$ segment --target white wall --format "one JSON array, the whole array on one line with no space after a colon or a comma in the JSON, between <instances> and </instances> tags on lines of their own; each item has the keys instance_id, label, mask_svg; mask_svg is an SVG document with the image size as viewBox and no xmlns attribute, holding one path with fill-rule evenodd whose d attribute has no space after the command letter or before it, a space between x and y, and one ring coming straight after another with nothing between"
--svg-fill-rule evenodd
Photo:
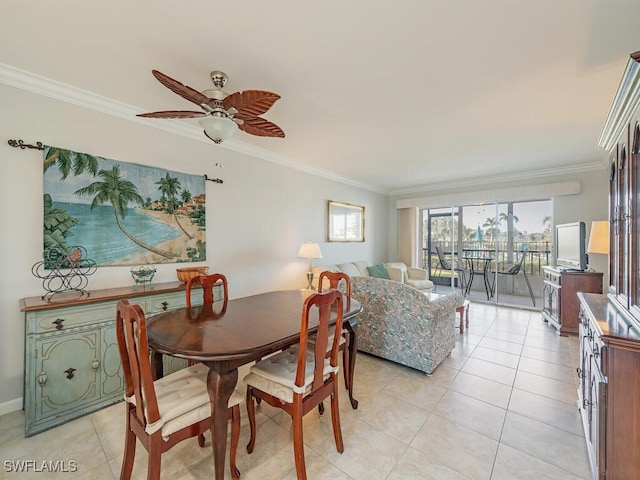
<instances>
[{"instance_id":1,"label":"white wall","mask_svg":"<svg viewBox=\"0 0 640 480\"><path fill-rule=\"evenodd\" d=\"M122 161L155 166L188 173L220 177L225 181L222 185L207 182L207 262L211 271L222 271L229 279L231 297L239 297L269 290L299 288L306 284L306 261L296 257L300 244L307 240L319 241L326 264L362 259L376 263L388 260L388 197L219 147L105 115L0 84L0 129L3 141L0 145L0 199L2 207L2 231L0 247L3 256L0 288L0 414L21 408L23 377L24 314L19 311L19 298L44 294L40 281L31 275L31 266L42 258L42 152L8 147L7 139L21 139L29 143L38 142ZM366 206L365 243L326 243L327 203L328 199ZM128 285L132 282L128 267L102 267L89 278L89 290ZM176 264L159 265L154 282L174 281ZM268 148L268 141L287 141L278 139L265 139L264 146ZM223 162L224 169L214 167L215 162ZM238 132L237 139L246 134Z\"/></svg>"}]
</instances>

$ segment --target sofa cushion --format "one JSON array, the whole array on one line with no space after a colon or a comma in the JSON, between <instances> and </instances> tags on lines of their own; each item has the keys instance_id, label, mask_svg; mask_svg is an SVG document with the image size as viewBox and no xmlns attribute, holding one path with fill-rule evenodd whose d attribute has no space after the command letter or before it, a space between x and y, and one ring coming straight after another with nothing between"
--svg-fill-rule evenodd
<instances>
[{"instance_id":1,"label":"sofa cushion","mask_svg":"<svg viewBox=\"0 0 640 480\"><path fill-rule=\"evenodd\" d=\"M358 276L362 276L357 266L353 263L349 262L349 263L338 264L337 266L340 271L352 277Z\"/></svg>"},{"instance_id":2,"label":"sofa cushion","mask_svg":"<svg viewBox=\"0 0 640 480\"><path fill-rule=\"evenodd\" d=\"M356 261L352 263L357 267L360 272L360 276L369 276L368 267L372 265L369 261Z\"/></svg>"},{"instance_id":3,"label":"sofa cushion","mask_svg":"<svg viewBox=\"0 0 640 480\"><path fill-rule=\"evenodd\" d=\"M434 285L432 281L430 280L411 279L407 279L405 284L412 286L412 287L417 289L423 291L425 290L430 291L433 289Z\"/></svg>"},{"instance_id":4,"label":"sofa cushion","mask_svg":"<svg viewBox=\"0 0 640 480\"><path fill-rule=\"evenodd\" d=\"M372 277L387 279L389 279L389 276L384 264L378 264L380 265L376 265L367 267L369 275Z\"/></svg>"}]
</instances>

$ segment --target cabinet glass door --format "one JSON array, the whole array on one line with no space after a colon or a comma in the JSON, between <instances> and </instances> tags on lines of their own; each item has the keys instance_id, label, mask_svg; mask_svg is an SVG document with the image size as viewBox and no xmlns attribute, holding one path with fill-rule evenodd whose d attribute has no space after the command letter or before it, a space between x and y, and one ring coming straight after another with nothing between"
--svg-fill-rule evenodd
<instances>
[{"instance_id":1,"label":"cabinet glass door","mask_svg":"<svg viewBox=\"0 0 640 480\"><path fill-rule=\"evenodd\" d=\"M631 218L629 229L631 249L629 262L631 270L630 279L630 290L631 294L630 303L637 306L640 305L640 282L638 278L640 274L640 233L638 227L640 213L640 209L638 205L639 198L640 158L640 113L637 113L631 124L631 130L630 134L631 144L630 166L631 176L630 198L629 201Z\"/></svg>"},{"instance_id":2,"label":"cabinet glass door","mask_svg":"<svg viewBox=\"0 0 640 480\"><path fill-rule=\"evenodd\" d=\"M609 281L611 293L617 295L621 290L621 245L619 232L620 228L619 216L620 216L619 206L621 197L620 190L620 176L618 156L618 148L616 145L610 157L609 170L609 188L610 192L609 199L609 216L611 225L610 230L610 248L611 252L609 269L610 281Z\"/></svg>"}]
</instances>

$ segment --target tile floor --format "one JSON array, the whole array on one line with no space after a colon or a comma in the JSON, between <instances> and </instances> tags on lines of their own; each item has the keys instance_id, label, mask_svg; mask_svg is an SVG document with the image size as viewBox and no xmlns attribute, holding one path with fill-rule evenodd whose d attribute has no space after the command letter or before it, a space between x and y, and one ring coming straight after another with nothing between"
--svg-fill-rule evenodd
<instances>
[{"instance_id":1,"label":"tile floor","mask_svg":"<svg viewBox=\"0 0 640 480\"><path fill-rule=\"evenodd\" d=\"M470 313L470 328L457 337L456 348L431 376L364 354L358 355L355 392L361 407L352 411L341 387L341 416L345 450L342 455L336 452L331 430L330 415L308 414L305 420L306 464L309 479L361 479L500 480L523 479L573 480L590 478L586 447L576 403L575 365L579 354L576 337L558 337L553 329L541 321L539 312L472 303ZM24 480L34 478L118 479L122 455L124 406L118 404L25 440L23 412L16 412L0 417L0 478ZM248 424L243 410L241 441L237 462L244 479L295 479L290 421L284 414L263 404L259 408L257 441L254 453L249 456L244 449L248 436ZM212 478L210 440L202 450L194 439L183 442L162 457L162 478L179 480ZM77 462L77 472L53 474L7 472L5 461L21 460ZM146 452L139 444L132 478L146 479Z\"/></svg>"}]
</instances>

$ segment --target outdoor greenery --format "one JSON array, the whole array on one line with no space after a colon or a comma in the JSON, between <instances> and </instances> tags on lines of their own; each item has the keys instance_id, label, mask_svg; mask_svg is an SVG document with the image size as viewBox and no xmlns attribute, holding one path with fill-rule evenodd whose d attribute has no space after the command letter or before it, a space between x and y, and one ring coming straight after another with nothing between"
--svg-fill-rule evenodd
<instances>
[{"instance_id":1,"label":"outdoor greenery","mask_svg":"<svg viewBox=\"0 0 640 480\"><path fill-rule=\"evenodd\" d=\"M479 252L491 255L499 265L510 265L519 259L519 252L527 252L525 262L528 271L535 273L540 271L541 266L548 265L551 251L551 215L545 215L546 211L543 205L540 217L540 229L533 232L519 229L520 217L507 211L527 212L523 203L503 204L498 205L499 213L495 216L489 216L482 220L478 220L478 215L482 210L471 207L461 207L453 210L455 214L446 213L447 209L440 209L424 217L423 241L423 264L426 268L430 264L433 271L439 260L433 246L438 245L450 256L453 250L460 255L466 252ZM429 256L427 251L429 232L431 236L431 251ZM536 207L529 207L529 225L531 225L531 209ZM470 221L478 224L474 227L466 223ZM458 228L462 229L459 236Z\"/></svg>"}]
</instances>

